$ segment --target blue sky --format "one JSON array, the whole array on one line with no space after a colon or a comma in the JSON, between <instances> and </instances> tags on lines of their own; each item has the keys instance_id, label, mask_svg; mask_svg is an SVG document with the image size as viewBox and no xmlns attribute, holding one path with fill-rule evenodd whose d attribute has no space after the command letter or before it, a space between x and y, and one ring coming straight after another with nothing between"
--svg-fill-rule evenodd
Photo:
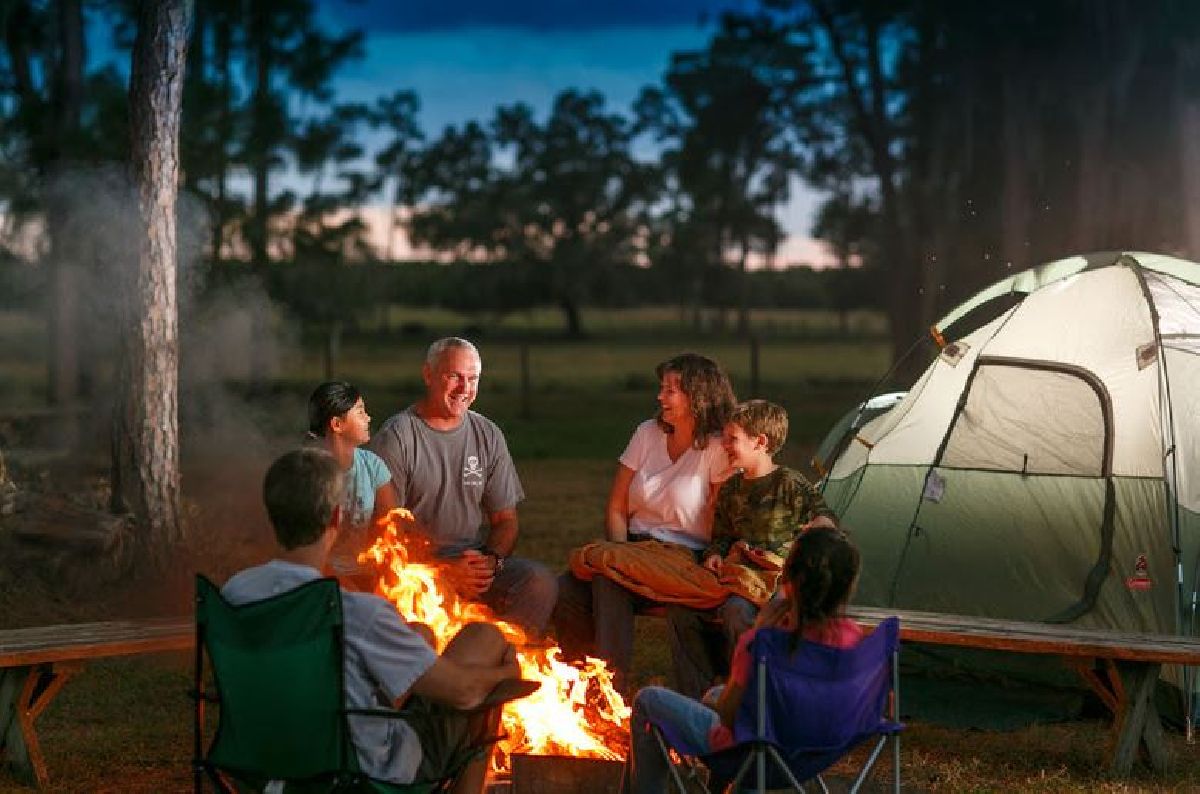
<instances>
[{"instance_id":1,"label":"blue sky","mask_svg":"<svg viewBox=\"0 0 1200 794\"><path fill-rule=\"evenodd\" d=\"M641 88L659 82L674 51L703 48L713 29L713 22L722 9L754 7L744 0L439 0L319 0L322 21L334 29L359 28L366 33L366 58L341 70L335 84L341 101L367 100L402 89L414 90L422 101L421 124L428 136L438 135L445 125L489 119L497 105L525 101L538 112L547 111L555 95L566 88L595 89L603 94L611 108L627 113ZM779 213L784 225L796 238L806 237L816 198L798 185L793 202ZM798 238L782 258L812 258Z\"/></svg>"},{"instance_id":2,"label":"blue sky","mask_svg":"<svg viewBox=\"0 0 1200 794\"><path fill-rule=\"evenodd\" d=\"M319 22L331 31L362 30L365 34L365 57L342 68L333 81L338 101L370 101L402 89L416 91L421 101L420 123L428 138L437 136L446 125L490 120L497 105L526 102L538 113L547 113L555 96L566 88L600 91L611 109L628 114L641 88L660 83L673 52L704 48L722 10L757 8L755 0L432 0L316 0ZM819 198L797 181L793 185L793 200L779 211L779 219L791 238L779 255L779 262L829 260L807 237ZM113 57L110 33L94 26L89 48L93 58L106 62Z\"/></svg>"}]
</instances>

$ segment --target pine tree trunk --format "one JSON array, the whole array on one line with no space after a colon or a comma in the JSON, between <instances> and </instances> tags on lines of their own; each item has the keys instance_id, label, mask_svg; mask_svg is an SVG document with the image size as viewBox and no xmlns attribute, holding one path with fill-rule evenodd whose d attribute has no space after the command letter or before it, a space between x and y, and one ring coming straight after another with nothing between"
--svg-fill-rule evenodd
<instances>
[{"instance_id":1,"label":"pine tree trunk","mask_svg":"<svg viewBox=\"0 0 1200 794\"><path fill-rule=\"evenodd\" d=\"M125 312L127 325L118 388L122 391L114 417L115 471L114 485L133 510L142 531L139 544L143 560L160 568L182 538L179 509L178 380L178 336L176 290L176 204L179 174L179 135L184 69L192 9L192 0L141 0L138 12L138 33L134 48L130 83L131 161L140 219L140 239Z\"/></svg>"}]
</instances>

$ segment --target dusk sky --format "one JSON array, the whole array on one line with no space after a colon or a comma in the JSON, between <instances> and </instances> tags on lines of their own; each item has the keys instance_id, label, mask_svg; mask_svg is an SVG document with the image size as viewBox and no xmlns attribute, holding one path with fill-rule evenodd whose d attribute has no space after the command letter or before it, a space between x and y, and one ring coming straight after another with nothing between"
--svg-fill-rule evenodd
<instances>
[{"instance_id":1,"label":"dusk sky","mask_svg":"<svg viewBox=\"0 0 1200 794\"><path fill-rule=\"evenodd\" d=\"M712 32L714 20L722 9L754 7L744 0L609 0L605 2L568 0L320 0L321 16L332 29L358 28L366 32L366 57L340 71L336 84L340 100L367 100L402 89L413 89L422 100L421 125L428 136L437 136L445 125L489 119L497 105L524 101L540 113L546 113L555 95L567 88L600 90L611 108L627 113L641 88L659 82L674 51L703 48ZM806 239L815 199L797 183L793 203L781 211L780 219L791 235ZM780 262L818 256L798 238L781 251Z\"/></svg>"}]
</instances>

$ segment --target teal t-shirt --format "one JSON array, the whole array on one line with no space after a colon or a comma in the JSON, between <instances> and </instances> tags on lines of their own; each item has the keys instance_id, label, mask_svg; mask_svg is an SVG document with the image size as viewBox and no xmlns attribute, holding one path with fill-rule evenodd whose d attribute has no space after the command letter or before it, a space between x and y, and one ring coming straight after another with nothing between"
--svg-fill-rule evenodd
<instances>
[{"instance_id":1,"label":"teal t-shirt","mask_svg":"<svg viewBox=\"0 0 1200 794\"><path fill-rule=\"evenodd\" d=\"M357 572L360 568L356 560L357 555L365 550L369 525L374 510L376 490L391 480L391 475L384 461L376 453L358 447L354 452L352 463L346 474L345 487L341 504L342 515L340 536L331 555L330 562L332 569L337 573L345 574Z\"/></svg>"}]
</instances>

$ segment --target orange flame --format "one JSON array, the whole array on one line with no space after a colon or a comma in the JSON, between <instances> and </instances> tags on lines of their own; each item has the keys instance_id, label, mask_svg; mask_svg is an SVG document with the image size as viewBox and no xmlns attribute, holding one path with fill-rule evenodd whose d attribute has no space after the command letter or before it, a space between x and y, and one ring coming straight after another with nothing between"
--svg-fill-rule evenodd
<instances>
[{"instance_id":1,"label":"orange flame","mask_svg":"<svg viewBox=\"0 0 1200 794\"><path fill-rule=\"evenodd\" d=\"M494 771L504 773L511 770L510 756L515 753L538 755L564 755L612 760L623 760L627 745L630 710L613 686L612 675L604 661L589 656L581 667L562 661L560 647L529 639L520 626L498 619L486 605L460 600L451 587L441 581L438 565L417 560L432 560L428 539L412 530L416 524L410 511L398 507L383 520L379 539L358 559L375 564L381 571L376 591L392 602L407 621L424 623L434 632L439 653L458 631L470 622L483 621L495 624L514 647L523 678L541 682L541 687L530 696L506 704L500 720L506 737L499 742L492 763Z\"/></svg>"}]
</instances>

